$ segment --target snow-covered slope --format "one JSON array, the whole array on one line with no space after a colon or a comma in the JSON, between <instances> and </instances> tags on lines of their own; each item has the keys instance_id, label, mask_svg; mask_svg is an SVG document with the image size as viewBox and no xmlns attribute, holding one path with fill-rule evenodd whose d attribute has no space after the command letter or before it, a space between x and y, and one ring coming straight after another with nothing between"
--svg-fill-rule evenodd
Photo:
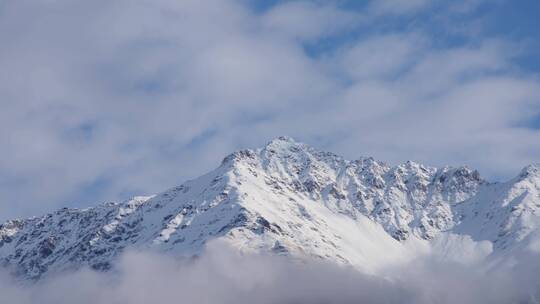
<instances>
[{"instance_id":1,"label":"snow-covered slope","mask_svg":"<svg viewBox=\"0 0 540 304\"><path fill-rule=\"evenodd\" d=\"M286 137L279 137L258 150L243 150L227 156L219 167L210 173L151 197L137 197L122 203L109 203L86 209L63 209L41 217L9 221L0 226L0 262L23 277L37 279L45 274L88 266L100 270L109 269L118 255L126 248L157 250L180 256L194 256L200 253L207 242L219 239L243 251L267 252L298 257L314 257L361 268L366 271L375 271L384 265L403 262L430 248L455 256L481 243L487 255L510 254L516 248L540 248L538 228L540 216L540 167L532 165L524 169L519 176L505 183L488 183L481 178L478 172L465 167L434 168L411 162L393 167L370 158L349 161L332 153L322 152Z\"/></svg>"}]
</instances>

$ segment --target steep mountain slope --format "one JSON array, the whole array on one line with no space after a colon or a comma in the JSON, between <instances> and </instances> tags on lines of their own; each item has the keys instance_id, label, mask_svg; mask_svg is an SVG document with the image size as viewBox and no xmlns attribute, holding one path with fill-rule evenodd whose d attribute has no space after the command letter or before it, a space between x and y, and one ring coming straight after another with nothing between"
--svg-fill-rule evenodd
<instances>
[{"instance_id":1,"label":"steep mountain slope","mask_svg":"<svg viewBox=\"0 0 540 304\"><path fill-rule=\"evenodd\" d=\"M466 167L433 168L412 162L393 167L370 158L349 161L331 153L322 152L286 137L279 137L261 149L240 151L227 156L219 167L210 173L154 196L140 197L118 204L110 203L87 209L63 209L42 217L9 221L0 226L0 262L22 277L36 279L46 274L87 266L101 270L109 269L116 256L126 248L157 250L180 256L196 256L208 241L220 239L243 251L269 252L297 257L309 256L351 265L373 272L381 266L406 261L433 244L446 251L455 250L453 234L469 236L475 241L488 241L493 243L493 255L516 248L534 247L536 243L531 238L538 230L540 211L540 171L538 166L529 166L517 177L506 183L489 183L480 178L479 173Z\"/></svg>"},{"instance_id":2,"label":"steep mountain slope","mask_svg":"<svg viewBox=\"0 0 540 304\"><path fill-rule=\"evenodd\" d=\"M517 177L505 183L483 185L477 195L465 201L455 208L455 213L460 215L453 230L455 233L471 235L474 239L491 241L496 249L507 251L514 249L517 244L521 243L539 228L540 206L540 167L536 165L530 165L523 169Z\"/></svg>"}]
</instances>

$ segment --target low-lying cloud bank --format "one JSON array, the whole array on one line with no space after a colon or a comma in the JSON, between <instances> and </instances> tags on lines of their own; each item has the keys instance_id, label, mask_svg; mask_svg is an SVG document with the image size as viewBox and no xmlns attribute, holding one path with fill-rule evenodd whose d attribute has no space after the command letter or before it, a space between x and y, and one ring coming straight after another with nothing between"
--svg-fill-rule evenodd
<instances>
[{"instance_id":1,"label":"low-lying cloud bank","mask_svg":"<svg viewBox=\"0 0 540 304\"><path fill-rule=\"evenodd\" d=\"M387 269L382 276L366 275L352 269L316 262L300 262L281 257L256 255L240 255L224 246L213 246L197 260L179 261L163 254L127 252L119 261L116 272L102 273L85 270L46 279L30 286L17 285L10 276L4 275L0 277L0 302L17 304L30 303L56 304L69 303L93 304L112 303L188 303L192 304L213 303L228 304L257 303L261 304L272 303L402 303L540 303L539 265L538 257L520 261L511 270L484 272L479 267L460 265L425 257L400 268Z\"/></svg>"}]
</instances>

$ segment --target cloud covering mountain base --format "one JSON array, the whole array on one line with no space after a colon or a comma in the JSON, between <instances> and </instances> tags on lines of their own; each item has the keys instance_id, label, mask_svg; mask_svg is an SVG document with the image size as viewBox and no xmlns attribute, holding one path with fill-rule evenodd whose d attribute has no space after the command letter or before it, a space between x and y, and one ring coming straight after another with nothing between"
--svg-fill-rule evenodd
<instances>
[{"instance_id":1,"label":"cloud covering mountain base","mask_svg":"<svg viewBox=\"0 0 540 304\"><path fill-rule=\"evenodd\" d=\"M178 260L163 254L132 252L125 253L112 272L102 273L89 270L82 270L45 279L33 285L22 285L13 281L11 277L4 275L0 281L0 293L3 303L25 304L30 303L76 303L87 304L122 303L224 303L372 303L538 303L540 299L540 288L534 274L540 269L538 258L522 259L509 271L484 272L482 264L466 265L441 260L432 255L421 257L406 265L390 268L376 275L364 274L353 269L314 261L300 261L278 256L241 254L221 243L213 243L198 259Z\"/></svg>"}]
</instances>

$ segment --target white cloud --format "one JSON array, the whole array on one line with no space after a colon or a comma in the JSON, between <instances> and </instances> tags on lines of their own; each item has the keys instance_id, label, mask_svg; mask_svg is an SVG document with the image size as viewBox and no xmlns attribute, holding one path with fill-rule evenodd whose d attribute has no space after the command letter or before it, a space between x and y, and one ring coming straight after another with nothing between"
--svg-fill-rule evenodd
<instances>
[{"instance_id":1,"label":"white cloud","mask_svg":"<svg viewBox=\"0 0 540 304\"><path fill-rule=\"evenodd\" d=\"M373 0L370 4L370 10L377 14L393 14L400 15L414 13L420 10L424 9L433 3L433 1L427 0Z\"/></svg>"},{"instance_id":2,"label":"white cloud","mask_svg":"<svg viewBox=\"0 0 540 304\"><path fill-rule=\"evenodd\" d=\"M272 31L276 31L287 36L304 40L310 40L317 39L342 32L366 21L366 16L357 13L341 10L331 5L322 5L316 2L302 1L292 1L275 7L269 11L265 13L262 19L262 25Z\"/></svg>"},{"instance_id":3,"label":"white cloud","mask_svg":"<svg viewBox=\"0 0 540 304\"><path fill-rule=\"evenodd\" d=\"M195 304L288 303L457 303L518 303L539 300L537 276L538 261L537 256L526 256L510 269L489 271L487 275L481 264L476 263L466 265L454 262L443 261L433 256L421 257L406 265L391 267L378 274L364 274L350 268L306 260L302 263L282 257L259 255L241 255L228 248L214 244L203 254L195 260L174 260L170 256L137 252L129 252L122 257L112 273L100 273L84 270L45 278L33 285L22 286L13 284L9 276L0 276L0 297L3 301L16 304L35 303L90 303L95 304L108 303L191 303Z\"/></svg>"},{"instance_id":4,"label":"white cloud","mask_svg":"<svg viewBox=\"0 0 540 304\"><path fill-rule=\"evenodd\" d=\"M0 141L0 170L1 218L34 215L68 203L84 206L99 200L124 198L131 193L152 193L180 183L215 167L225 155L239 148L260 146L272 137L286 133L316 146L352 157L368 154L391 162L414 159L432 164L468 164L495 176L510 176L528 162L538 161L539 131L515 127L535 112L540 89L534 76L516 70L511 61L515 49L507 41L479 38L475 43L449 47L435 47L435 37L420 29L380 31L377 27L384 17L346 11L339 6L312 2L284 2L262 13L253 12L243 1L126 1L122 0L82 2L58 0L49 2L11 1L4 3L0 15L0 67ZM318 56L308 56L305 44L349 34L353 35ZM421 2L395 3L420 9Z\"/></svg>"},{"instance_id":5,"label":"white cloud","mask_svg":"<svg viewBox=\"0 0 540 304\"><path fill-rule=\"evenodd\" d=\"M347 47L335 56L339 63L335 66L339 69L346 72L350 78L357 82L364 80L378 80L385 77L393 77L408 68L418 60L421 55L425 52L427 47L425 39L421 34L414 34L398 34L378 35L362 40L357 43Z\"/></svg>"}]
</instances>

